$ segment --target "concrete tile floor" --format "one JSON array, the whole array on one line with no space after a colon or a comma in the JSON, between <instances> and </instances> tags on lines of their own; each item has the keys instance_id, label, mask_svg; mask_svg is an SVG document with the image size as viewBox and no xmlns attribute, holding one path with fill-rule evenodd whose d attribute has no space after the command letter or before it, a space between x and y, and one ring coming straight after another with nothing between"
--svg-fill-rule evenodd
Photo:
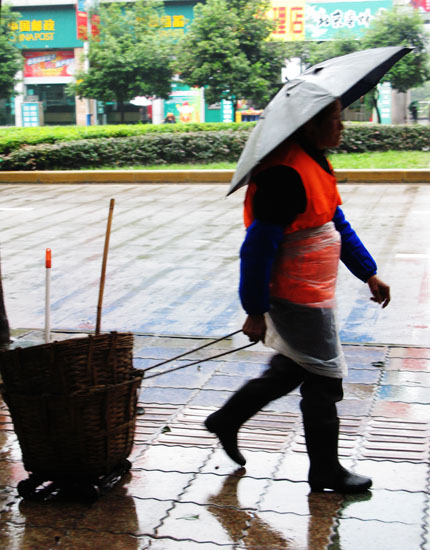
<instances>
[{"instance_id":1,"label":"concrete tile floor","mask_svg":"<svg viewBox=\"0 0 430 550\"><path fill-rule=\"evenodd\" d=\"M0 407L0 548L23 550L55 549L168 550L246 550L356 550L366 547L372 550L429 550L430 469L429 465L430 397L425 398L428 381L417 365L430 359L430 348L353 345L345 345L344 349L351 365L341 415L340 455L345 466L374 477L374 488L365 495L345 497L334 493L312 494L306 482L308 465L299 412L288 412L290 396L280 399L251 419L241 431L239 441L248 461L246 468L239 468L224 454L215 437L202 427L203 419L242 382L249 365L252 377L259 373L270 353L255 347L260 363L251 361L247 353L243 361L235 354L142 382L134 447L131 457L132 468L111 491L92 504L55 497L46 502L24 501L17 496L16 484L27 475L21 463L20 451L6 406ZM188 339L135 335L135 366L148 348L149 339L159 361L196 346ZM20 334L22 343L41 339L39 331ZM215 345L225 349L236 344L228 341ZM417 389L422 391L416 404Z\"/></svg>"},{"instance_id":2,"label":"concrete tile floor","mask_svg":"<svg viewBox=\"0 0 430 550\"><path fill-rule=\"evenodd\" d=\"M430 550L429 389L430 361L428 295L430 186L420 185L340 185L345 213L379 263L381 276L392 285L393 303L384 311L369 302L367 289L341 266L339 274L339 327L350 371L345 384L345 398L338 408L341 416L340 456L347 467L372 476L375 484L370 494L353 497L310 493L306 482L308 465L296 392L271 404L243 427L239 440L248 461L245 469L237 469L220 448L216 439L202 428L203 419L232 393L245 379L260 375L269 353L261 345L210 361L210 355L244 345L241 335L190 356L207 360L197 366L142 381L131 470L113 490L91 505L58 497L44 503L24 501L17 496L16 484L27 476L7 409L0 403L0 547L9 550L93 550L106 547L112 550L273 550L277 549L312 550ZM0 185L0 225L2 237L2 269L10 326L42 329L44 316L44 249L53 248L51 324L60 331L92 331L94 326L102 250L109 198L116 197L102 324L104 330L130 330L136 333L133 364L141 370L205 343L207 335L218 336L240 328L243 317L237 297L237 254L243 235L241 220L242 191L224 201L225 185L134 185L81 186L77 185ZM42 334L35 330L16 332L22 346L41 342ZM69 338L70 334L58 332L55 338ZM171 367L184 365L184 359L177 359Z\"/></svg>"},{"instance_id":3,"label":"concrete tile floor","mask_svg":"<svg viewBox=\"0 0 430 550\"><path fill-rule=\"evenodd\" d=\"M242 219L243 189L225 199L227 185L136 185L4 185L0 186L0 217L2 272L9 320L14 328L42 328L44 322L45 248L52 248L51 301L51 326L64 330L94 330L100 271L109 202L112 196L116 201L112 225L105 291L102 326L104 330L126 330L149 334L191 336L220 336L240 328L244 316L237 297L238 275L238 253L244 234ZM345 342L425 345L430 341L429 298L430 185L342 185L340 189L345 215L377 261L380 276L392 286L392 304L383 310L370 301L367 286L352 276L344 266L339 269L338 314L341 340ZM156 343L147 342L153 353L143 353L143 358L157 358ZM172 340L171 348L178 347L178 340ZM417 369L430 368L424 361Z\"/></svg>"}]
</instances>

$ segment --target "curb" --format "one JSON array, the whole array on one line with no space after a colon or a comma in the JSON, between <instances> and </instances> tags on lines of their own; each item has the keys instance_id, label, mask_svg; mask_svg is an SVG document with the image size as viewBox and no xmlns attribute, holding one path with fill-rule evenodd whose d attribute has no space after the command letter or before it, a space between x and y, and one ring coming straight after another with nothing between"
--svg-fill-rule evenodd
<instances>
[{"instance_id":1,"label":"curb","mask_svg":"<svg viewBox=\"0 0 430 550\"><path fill-rule=\"evenodd\" d=\"M107 170L75 171L0 171L0 183L7 184L85 184L107 183L126 184L134 183L141 184L174 183L225 184L230 183L235 170ZM390 183L394 184L417 183L430 183L430 169L415 169L409 170L405 169L393 170L389 169L369 170L339 170L335 172L339 184L350 183Z\"/></svg>"}]
</instances>

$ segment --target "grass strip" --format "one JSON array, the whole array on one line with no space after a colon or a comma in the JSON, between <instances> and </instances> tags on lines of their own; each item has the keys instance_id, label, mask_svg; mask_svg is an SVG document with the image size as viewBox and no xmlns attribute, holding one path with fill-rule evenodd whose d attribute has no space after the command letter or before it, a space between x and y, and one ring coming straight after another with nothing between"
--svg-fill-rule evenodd
<instances>
[{"instance_id":1,"label":"grass strip","mask_svg":"<svg viewBox=\"0 0 430 550\"><path fill-rule=\"evenodd\" d=\"M428 152L418 151L388 151L386 152L352 153L344 153L331 155L330 159L335 169L426 169L430 168L430 156ZM99 167L96 169L113 170L219 170L234 170L237 163L219 162L218 163L198 164L176 164L154 165L135 165L126 167L106 166Z\"/></svg>"}]
</instances>

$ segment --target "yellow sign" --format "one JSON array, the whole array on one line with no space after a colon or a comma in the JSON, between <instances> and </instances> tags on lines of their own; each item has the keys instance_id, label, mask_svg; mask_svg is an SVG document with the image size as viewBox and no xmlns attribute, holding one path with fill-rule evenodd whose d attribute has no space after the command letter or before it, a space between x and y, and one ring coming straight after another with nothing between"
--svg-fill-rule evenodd
<instances>
[{"instance_id":1,"label":"yellow sign","mask_svg":"<svg viewBox=\"0 0 430 550\"><path fill-rule=\"evenodd\" d=\"M166 15L162 17L163 26L166 28L184 28L185 26L186 20L184 16L185 15Z\"/></svg>"},{"instance_id":2,"label":"yellow sign","mask_svg":"<svg viewBox=\"0 0 430 550\"><path fill-rule=\"evenodd\" d=\"M276 21L277 25L271 36L272 39L286 41L305 40L305 0L272 0L271 4L271 8L268 13L268 17Z\"/></svg>"},{"instance_id":3,"label":"yellow sign","mask_svg":"<svg viewBox=\"0 0 430 550\"><path fill-rule=\"evenodd\" d=\"M55 25L55 21L51 19L37 20L38 19L25 20L24 19L11 23L10 27L12 31L18 32L18 40L22 42L27 41L49 41L54 39Z\"/></svg>"}]
</instances>

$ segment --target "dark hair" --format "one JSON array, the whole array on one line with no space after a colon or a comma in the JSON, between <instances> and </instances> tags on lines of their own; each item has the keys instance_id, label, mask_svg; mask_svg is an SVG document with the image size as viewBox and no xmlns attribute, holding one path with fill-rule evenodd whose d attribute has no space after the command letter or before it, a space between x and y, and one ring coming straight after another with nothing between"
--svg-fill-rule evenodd
<instances>
[{"instance_id":1,"label":"dark hair","mask_svg":"<svg viewBox=\"0 0 430 550\"><path fill-rule=\"evenodd\" d=\"M291 139L300 143L306 143L313 144L324 119L335 110L340 100L336 99L320 111L311 119L304 124L299 128L294 133L291 137Z\"/></svg>"},{"instance_id":2,"label":"dark hair","mask_svg":"<svg viewBox=\"0 0 430 550\"><path fill-rule=\"evenodd\" d=\"M312 120L314 121L317 126L320 126L322 122L326 117L327 116L333 112L337 106L337 105L340 100L336 99L315 115Z\"/></svg>"}]
</instances>

